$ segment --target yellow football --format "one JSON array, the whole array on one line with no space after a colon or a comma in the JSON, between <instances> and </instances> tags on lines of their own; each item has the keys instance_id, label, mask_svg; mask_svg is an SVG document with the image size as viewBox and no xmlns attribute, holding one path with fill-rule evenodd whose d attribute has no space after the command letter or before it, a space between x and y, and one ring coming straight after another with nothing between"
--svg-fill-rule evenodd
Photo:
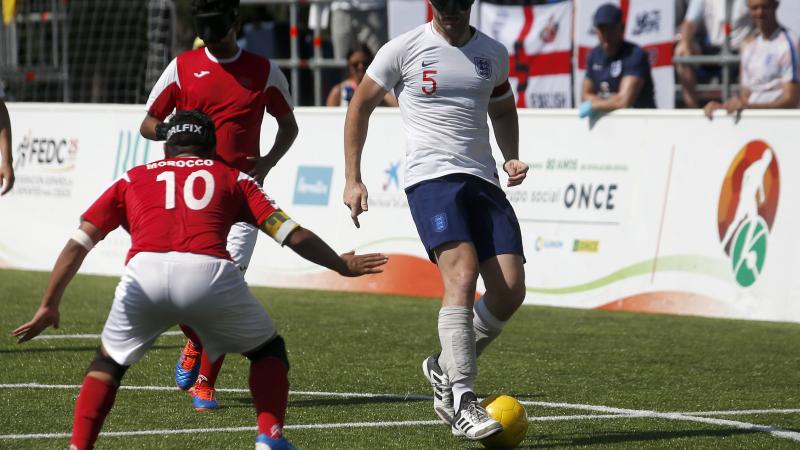
<instances>
[{"instance_id":1,"label":"yellow football","mask_svg":"<svg viewBox=\"0 0 800 450\"><path fill-rule=\"evenodd\" d=\"M489 448L513 448L519 445L526 436L528 427L528 421L527 414L523 406L513 397L506 395L494 395L483 400L480 403L491 417L501 423L503 427L503 431L498 434L492 436L481 440L482 444Z\"/></svg>"}]
</instances>

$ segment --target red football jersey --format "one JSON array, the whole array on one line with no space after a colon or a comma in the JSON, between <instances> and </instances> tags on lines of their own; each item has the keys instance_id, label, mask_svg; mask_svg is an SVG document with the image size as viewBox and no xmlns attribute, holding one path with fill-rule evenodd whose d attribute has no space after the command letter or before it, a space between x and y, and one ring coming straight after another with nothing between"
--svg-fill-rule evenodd
<instances>
[{"instance_id":1,"label":"red football jersey","mask_svg":"<svg viewBox=\"0 0 800 450\"><path fill-rule=\"evenodd\" d=\"M125 263L138 252L186 252L231 259L226 249L227 235L235 222L246 222L258 226L274 213L279 215L277 228L295 224L278 209L253 179L245 174L218 161L196 158L170 158L134 167L102 194L81 217L107 233L122 225L131 235L132 244ZM287 230L282 230L281 235L286 235ZM274 234L278 230L269 230Z\"/></svg>"},{"instance_id":2,"label":"red football jersey","mask_svg":"<svg viewBox=\"0 0 800 450\"><path fill-rule=\"evenodd\" d=\"M169 64L153 88L147 103L147 110L149 114L163 121L174 109L181 110L198 109L211 117L216 127L217 156L229 165L245 172L249 171L255 164L246 158L260 156L260 132L265 110L278 119L293 110L287 80L277 65L271 61L256 54L241 49L235 57L225 60L219 60L203 47L180 55Z\"/></svg>"}]
</instances>

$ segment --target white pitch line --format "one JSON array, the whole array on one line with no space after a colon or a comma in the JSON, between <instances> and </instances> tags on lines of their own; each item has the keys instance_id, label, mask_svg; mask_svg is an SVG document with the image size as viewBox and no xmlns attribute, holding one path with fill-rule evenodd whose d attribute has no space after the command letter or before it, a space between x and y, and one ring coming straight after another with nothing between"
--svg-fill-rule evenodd
<instances>
[{"instance_id":1,"label":"white pitch line","mask_svg":"<svg viewBox=\"0 0 800 450\"><path fill-rule=\"evenodd\" d=\"M355 398L377 398L397 400L432 400L431 396L407 394L408 395L386 394L360 393L332 392L306 391L290 391L290 395L322 397ZM51 384L29 383L19 383L15 384L0 384L0 389L80 389L82 385L72 384ZM123 390L144 391L178 391L179 389L174 386L145 386L123 385L119 388ZM215 391L225 393L250 393L249 389L241 388L217 388Z\"/></svg>"},{"instance_id":2,"label":"white pitch line","mask_svg":"<svg viewBox=\"0 0 800 450\"><path fill-rule=\"evenodd\" d=\"M523 405L553 408L585 410L606 413L597 415L550 416L530 417L529 421L580 420L593 419L654 418L703 423L768 433L774 436L800 442L800 433L779 428L731 420L702 417L712 415L778 414L799 413L799 409L775 409L692 412L670 412L662 413L654 411L617 408L598 405L579 404L533 401L520 401ZM403 422L366 422L327 424L287 425L287 429L359 428L370 427L411 426L438 424L440 421L407 421ZM380 398L404 400L431 400L430 396L362 393L290 391L291 395L319 396L349 398ZM254 427L175 430L149 430L125 432L106 432L103 436L153 435L210 432L253 431ZM0 384L0 388L78 389L80 385L48 385L36 383ZM66 433L48 434L0 435L0 439L31 439L68 437ZM122 386L123 389L157 391L178 389L174 387L154 386ZM246 388L217 389L221 392L249 392Z\"/></svg>"},{"instance_id":3,"label":"white pitch line","mask_svg":"<svg viewBox=\"0 0 800 450\"><path fill-rule=\"evenodd\" d=\"M773 436L800 442L800 433L780 428L724 419L718 419L680 413L661 413L654 411L618 408L596 405L575 404L546 402L526 402L526 404L548 407L563 408L622 414L632 417L638 417L657 418L681 421L697 422L722 426L728 426L740 429L769 433Z\"/></svg>"},{"instance_id":4,"label":"white pitch line","mask_svg":"<svg viewBox=\"0 0 800 450\"><path fill-rule=\"evenodd\" d=\"M31 340L54 340L77 339L98 339L102 336L99 334L55 334L51 335L39 335ZM174 336L183 335L182 331L168 331L161 334L161 336Z\"/></svg>"},{"instance_id":5,"label":"white pitch line","mask_svg":"<svg viewBox=\"0 0 800 450\"><path fill-rule=\"evenodd\" d=\"M441 425L441 420L427 420L425 421L403 421L369 422L330 423L320 424L297 424L284 426L285 430L302 429L310 429L314 430L323 429L381 428L411 426L428 426ZM234 427L216 428L182 429L144 430L117 432L101 432L100 437L122 437L129 436L168 435L206 433L249 432L256 431L258 427L250 426L248 427ZM648 416L635 416L627 414L597 414L595 415L573 415L529 417L529 422L609 419L624 419ZM0 435L0 440L24 440L47 439L66 438L70 437L72 433L38 433L30 434Z\"/></svg>"},{"instance_id":6,"label":"white pitch line","mask_svg":"<svg viewBox=\"0 0 800 450\"><path fill-rule=\"evenodd\" d=\"M800 409L754 409L752 410L705 411L701 412L681 412L677 414L689 415L710 416L733 415L749 415L772 414L791 414L800 413Z\"/></svg>"}]
</instances>

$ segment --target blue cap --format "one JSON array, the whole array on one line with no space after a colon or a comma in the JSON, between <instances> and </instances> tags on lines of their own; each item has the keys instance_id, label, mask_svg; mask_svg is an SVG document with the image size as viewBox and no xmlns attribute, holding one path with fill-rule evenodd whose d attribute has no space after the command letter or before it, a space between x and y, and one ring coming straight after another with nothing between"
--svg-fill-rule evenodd
<instances>
[{"instance_id":1,"label":"blue cap","mask_svg":"<svg viewBox=\"0 0 800 450\"><path fill-rule=\"evenodd\" d=\"M607 25L614 25L622 22L622 13L619 7L609 3L607 3L599 7L596 11L593 20L594 26Z\"/></svg>"}]
</instances>

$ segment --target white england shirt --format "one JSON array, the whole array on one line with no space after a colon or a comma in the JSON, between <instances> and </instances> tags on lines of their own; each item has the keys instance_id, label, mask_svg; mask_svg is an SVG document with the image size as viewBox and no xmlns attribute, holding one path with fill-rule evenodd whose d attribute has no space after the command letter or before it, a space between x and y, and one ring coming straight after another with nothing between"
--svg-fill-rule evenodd
<instances>
[{"instance_id":1,"label":"white england shirt","mask_svg":"<svg viewBox=\"0 0 800 450\"><path fill-rule=\"evenodd\" d=\"M783 95L783 84L800 82L800 55L798 51L798 38L789 31L779 27L771 36L766 38L761 34L743 44L741 52L741 84L751 90L751 94L747 102L753 104L761 104L773 102Z\"/></svg>"},{"instance_id":2,"label":"white england shirt","mask_svg":"<svg viewBox=\"0 0 800 450\"><path fill-rule=\"evenodd\" d=\"M386 90L393 90L400 106L407 138L405 186L409 187L419 182L455 173L464 173L477 176L499 186L499 180L490 145L487 115L489 103L513 95L508 84L509 56L503 45L477 30L468 42L461 47L452 46L434 29L432 23L427 23L393 39L382 47L367 70L367 75Z\"/></svg>"}]
</instances>

